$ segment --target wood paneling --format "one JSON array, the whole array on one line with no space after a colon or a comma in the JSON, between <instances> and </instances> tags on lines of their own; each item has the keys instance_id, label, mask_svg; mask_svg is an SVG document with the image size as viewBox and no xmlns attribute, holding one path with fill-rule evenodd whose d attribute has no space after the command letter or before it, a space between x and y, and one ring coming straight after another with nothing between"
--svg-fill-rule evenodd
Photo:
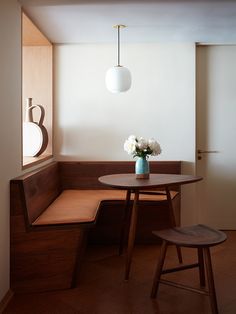
<instances>
[{"instance_id":1,"label":"wood paneling","mask_svg":"<svg viewBox=\"0 0 236 314\"><path fill-rule=\"evenodd\" d=\"M53 50L52 46L27 46L23 47L22 54L22 65L23 69L22 86L22 112L23 122L25 117L26 99L28 98L32 98L33 105L39 104L43 106L45 110L45 117L43 123L47 130L48 136L48 145L46 150L44 153L45 155L52 154L52 105L53 101L52 96L52 58ZM37 108L33 110L33 116L34 122L38 122L40 118L40 112Z\"/></svg>"},{"instance_id":2,"label":"wood paneling","mask_svg":"<svg viewBox=\"0 0 236 314\"><path fill-rule=\"evenodd\" d=\"M57 162L51 164L11 180L10 186L11 198L11 215L10 219L11 225L11 242L10 251L11 261L10 274L11 287L14 292L29 292L53 290L70 288L73 283L73 278L75 271L75 263L80 261L81 255L77 256L79 252L78 247L82 246L84 230L75 227L63 226L65 228L57 228L57 226L46 229L32 228L31 223L57 196L60 192L60 187Z\"/></svg>"},{"instance_id":3,"label":"wood paneling","mask_svg":"<svg viewBox=\"0 0 236 314\"><path fill-rule=\"evenodd\" d=\"M113 174L118 173L134 173L135 162L123 161L86 162L83 162L59 162L60 175L62 184L62 189L74 189L78 188L83 189L94 189L98 188L101 189L105 189L109 188L98 182L98 177L105 175ZM150 162L150 171L154 173L181 174L181 161L162 161L158 162L152 161L154 162Z\"/></svg>"},{"instance_id":4,"label":"wood paneling","mask_svg":"<svg viewBox=\"0 0 236 314\"><path fill-rule=\"evenodd\" d=\"M32 223L41 213L45 209L49 206L50 203L54 201L56 197L61 193L60 184L58 172L58 163L53 163L38 170L22 176L15 179L11 180L11 201L12 215L14 216L17 214L28 215L28 217L25 216L27 225Z\"/></svg>"},{"instance_id":5,"label":"wood paneling","mask_svg":"<svg viewBox=\"0 0 236 314\"><path fill-rule=\"evenodd\" d=\"M28 179L23 181L24 193L26 200L26 204L28 215L28 217L30 224L50 205L61 192L60 188L60 184L58 172L58 164L53 164L53 165L44 169L37 174L32 177L26 178Z\"/></svg>"},{"instance_id":6,"label":"wood paneling","mask_svg":"<svg viewBox=\"0 0 236 314\"><path fill-rule=\"evenodd\" d=\"M77 259L77 249L82 238L81 233L82 231L78 229L60 230L53 230L46 231L24 232L14 232L11 236L11 288L16 292L35 292L71 288L74 272L75 263Z\"/></svg>"},{"instance_id":7,"label":"wood paneling","mask_svg":"<svg viewBox=\"0 0 236 314\"><path fill-rule=\"evenodd\" d=\"M1 300L0 305L0 313L3 313L5 308L6 308L13 296L13 294L12 290L9 290L5 295L3 299Z\"/></svg>"},{"instance_id":8,"label":"wood paneling","mask_svg":"<svg viewBox=\"0 0 236 314\"><path fill-rule=\"evenodd\" d=\"M23 46L51 46L51 43L34 24L29 18L26 14L22 13L22 42Z\"/></svg>"}]
</instances>

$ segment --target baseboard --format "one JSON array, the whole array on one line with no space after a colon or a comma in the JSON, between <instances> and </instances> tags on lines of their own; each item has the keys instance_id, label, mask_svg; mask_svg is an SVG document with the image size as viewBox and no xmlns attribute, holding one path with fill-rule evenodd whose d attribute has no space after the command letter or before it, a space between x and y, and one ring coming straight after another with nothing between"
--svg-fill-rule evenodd
<instances>
[{"instance_id":1,"label":"baseboard","mask_svg":"<svg viewBox=\"0 0 236 314\"><path fill-rule=\"evenodd\" d=\"M14 294L12 290L8 290L8 291L0 302L0 314L3 313L4 310L7 306L13 296L13 294Z\"/></svg>"}]
</instances>

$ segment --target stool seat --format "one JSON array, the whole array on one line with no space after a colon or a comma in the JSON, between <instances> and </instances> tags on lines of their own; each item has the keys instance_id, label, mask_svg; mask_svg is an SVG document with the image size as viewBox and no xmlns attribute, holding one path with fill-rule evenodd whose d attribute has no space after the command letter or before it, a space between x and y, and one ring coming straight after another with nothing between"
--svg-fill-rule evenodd
<instances>
[{"instance_id":1,"label":"stool seat","mask_svg":"<svg viewBox=\"0 0 236 314\"><path fill-rule=\"evenodd\" d=\"M166 241L173 244L185 247L190 247L194 248L207 246L208 247L212 246L217 245L225 241L227 237L226 237L225 233L202 224L190 226L184 227L176 227L168 229L158 231L154 231L153 234Z\"/></svg>"}]
</instances>

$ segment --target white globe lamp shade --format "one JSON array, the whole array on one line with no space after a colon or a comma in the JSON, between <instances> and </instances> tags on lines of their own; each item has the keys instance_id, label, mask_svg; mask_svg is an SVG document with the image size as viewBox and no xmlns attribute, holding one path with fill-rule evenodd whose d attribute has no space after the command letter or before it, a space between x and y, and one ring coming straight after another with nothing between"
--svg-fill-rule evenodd
<instances>
[{"instance_id":1,"label":"white globe lamp shade","mask_svg":"<svg viewBox=\"0 0 236 314\"><path fill-rule=\"evenodd\" d=\"M106 81L106 84L107 88L110 92L117 93L124 92L130 89L131 85L131 74L129 70L125 67L121 66L115 66L107 70L105 81Z\"/></svg>"}]
</instances>

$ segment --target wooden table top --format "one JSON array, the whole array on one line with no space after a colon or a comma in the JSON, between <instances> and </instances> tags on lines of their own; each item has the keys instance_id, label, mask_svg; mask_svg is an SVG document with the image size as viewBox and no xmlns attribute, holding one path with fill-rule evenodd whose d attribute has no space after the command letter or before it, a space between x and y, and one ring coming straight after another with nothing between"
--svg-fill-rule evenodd
<instances>
[{"instance_id":1,"label":"wooden table top","mask_svg":"<svg viewBox=\"0 0 236 314\"><path fill-rule=\"evenodd\" d=\"M202 180L203 178L199 176L188 175L174 174L150 174L149 179L137 179L135 174L113 174L111 175L107 175L99 177L98 180L102 183L111 187L121 189L142 189L149 188L164 187L180 185L196 182Z\"/></svg>"}]
</instances>

